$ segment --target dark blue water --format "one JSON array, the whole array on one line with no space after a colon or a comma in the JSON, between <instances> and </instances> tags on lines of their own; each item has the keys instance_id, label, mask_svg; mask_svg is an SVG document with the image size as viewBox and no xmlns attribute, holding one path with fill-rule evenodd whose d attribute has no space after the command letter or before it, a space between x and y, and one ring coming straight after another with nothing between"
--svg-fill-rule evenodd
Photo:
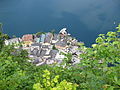
<instances>
[{"instance_id":1,"label":"dark blue water","mask_svg":"<svg viewBox=\"0 0 120 90\"><path fill-rule=\"evenodd\" d=\"M84 43L88 46L92 43L93 43L98 34L102 33L106 33L108 31L114 31L114 29L119 22L120 24L120 0L0 0L0 23L1 21L4 25L4 32L10 34L8 35L13 35L20 36L23 34L30 33L34 33L39 31L43 31L45 32L55 29L56 31L57 32L64 27L68 28L69 33L71 33L73 37L75 37L81 41L86 42Z\"/></svg>"}]
</instances>

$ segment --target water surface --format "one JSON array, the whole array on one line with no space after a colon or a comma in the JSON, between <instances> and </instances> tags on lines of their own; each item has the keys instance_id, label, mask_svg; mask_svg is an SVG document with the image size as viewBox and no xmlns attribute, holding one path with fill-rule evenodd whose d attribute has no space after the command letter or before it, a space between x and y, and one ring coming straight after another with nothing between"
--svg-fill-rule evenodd
<instances>
[{"instance_id":1,"label":"water surface","mask_svg":"<svg viewBox=\"0 0 120 90\"><path fill-rule=\"evenodd\" d=\"M117 24L120 23L120 0L0 0L0 23L1 21L4 25L4 32L9 34L10 35L15 35L20 36L27 33L33 33L41 31L47 32L53 29L55 29L57 33L60 29L61 29L65 27L68 28L69 33L71 33L73 37L75 37L79 40L85 42L85 43L88 47L91 43L93 43L95 39L99 33L105 33L108 31L114 31Z\"/></svg>"}]
</instances>

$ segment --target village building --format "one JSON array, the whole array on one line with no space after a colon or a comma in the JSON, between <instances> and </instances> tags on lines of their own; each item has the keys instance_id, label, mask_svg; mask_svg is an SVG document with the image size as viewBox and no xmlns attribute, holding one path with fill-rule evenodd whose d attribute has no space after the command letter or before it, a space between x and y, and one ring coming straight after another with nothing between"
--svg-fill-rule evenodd
<instances>
[{"instance_id":1,"label":"village building","mask_svg":"<svg viewBox=\"0 0 120 90\"><path fill-rule=\"evenodd\" d=\"M40 38L41 38L40 41L40 42L44 43L46 35L44 34L42 34Z\"/></svg>"},{"instance_id":2,"label":"village building","mask_svg":"<svg viewBox=\"0 0 120 90\"><path fill-rule=\"evenodd\" d=\"M19 38L11 38L13 39L5 40L5 45L6 45L19 44L22 40Z\"/></svg>"},{"instance_id":3,"label":"village building","mask_svg":"<svg viewBox=\"0 0 120 90\"><path fill-rule=\"evenodd\" d=\"M33 49L37 48L35 49L40 50L42 45L40 44L42 43L35 43L31 44L30 50L33 51Z\"/></svg>"},{"instance_id":4,"label":"village building","mask_svg":"<svg viewBox=\"0 0 120 90\"><path fill-rule=\"evenodd\" d=\"M36 55L38 57L40 57L42 49L41 47L40 51L39 49Z\"/></svg>"},{"instance_id":5,"label":"village building","mask_svg":"<svg viewBox=\"0 0 120 90\"><path fill-rule=\"evenodd\" d=\"M45 59L50 57L49 54L46 54L47 50L42 50L40 54L40 57Z\"/></svg>"},{"instance_id":6,"label":"village building","mask_svg":"<svg viewBox=\"0 0 120 90\"><path fill-rule=\"evenodd\" d=\"M73 38L71 36L67 36L67 43L71 45L72 43Z\"/></svg>"},{"instance_id":7,"label":"village building","mask_svg":"<svg viewBox=\"0 0 120 90\"><path fill-rule=\"evenodd\" d=\"M65 57L66 56L59 54L61 53L57 53L55 57L55 59L59 60L63 60Z\"/></svg>"},{"instance_id":8,"label":"village building","mask_svg":"<svg viewBox=\"0 0 120 90\"><path fill-rule=\"evenodd\" d=\"M23 47L30 47L33 42L33 35L31 34L25 34L27 35L23 35L22 39L23 43Z\"/></svg>"},{"instance_id":9,"label":"village building","mask_svg":"<svg viewBox=\"0 0 120 90\"><path fill-rule=\"evenodd\" d=\"M36 64L40 63L39 59L37 58L31 63Z\"/></svg>"},{"instance_id":10,"label":"village building","mask_svg":"<svg viewBox=\"0 0 120 90\"><path fill-rule=\"evenodd\" d=\"M51 51L40 49L42 50L37 51L36 56L39 57L40 57L45 59L50 58L49 52Z\"/></svg>"},{"instance_id":11,"label":"village building","mask_svg":"<svg viewBox=\"0 0 120 90\"><path fill-rule=\"evenodd\" d=\"M23 42L22 41L23 46L22 49L27 49L28 53L29 53L28 57L32 59L32 60L29 61L31 62L37 66L43 65L46 64L52 64L56 63L60 65L61 64L63 60L66 56L61 54L61 52L66 54L70 53L72 54L72 58L71 63L72 61L73 65L79 63L80 61L79 55L82 53L84 53L77 49L79 49L80 48L77 40L76 39L71 37L70 34L67 33L66 28L64 28L58 33L60 34L55 34L48 32L49 33L44 33L39 35L35 35L29 34L23 35L22 39L18 38L8 39L10 40L5 40L5 44L8 45L15 44L19 44L22 40ZM14 51L13 54L15 53Z\"/></svg>"},{"instance_id":12,"label":"village building","mask_svg":"<svg viewBox=\"0 0 120 90\"><path fill-rule=\"evenodd\" d=\"M55 56L60 52L57 50L50 50L46 52L46 55L50 57L47 58L53 60L57 57Z\"/></svg>"},{"instance_id":13,"label":"village building","mask_svg":"<svg viewBox=\"0 0 120 90\"><path fill-rule=\"evenodd\" d=\"M34 40L35 43L40 43L40 37L35 37Z\"/></svg>"},{"instance_id":14,"label":"village building","mask_svg":"<svg viewBox=\"0 0 120 90\"><path fill-rule=\"evenodd\" d=\"M52 40L53 36L53 34L51 33L47 33L45 39L44 43L46 43L50 44Z\"/></svg>"},{"instance_id":15,"label":"village building","mask_svg":"<svg viewBox=\"0 0 120 90\"><path fill-rule=\"evenodd\" d=\"M58 49L59 51L65 53L65 54L69 53L69 48L68 47L64 49Z\"/></svg>"},{"instance_id":16,"label":"village building","mask_svg":"<svg viewBox=\"0 0 120 90\"><path fill-rule=\"evenodd\" d=\"M60 39L60 36L58 34L54 34L53 36L52 43L53 44L57 43Z\"/></svg>"},{"instance_id":17,"label":"village building","mask_svg":"<svg viewBox=\"0 0 120 90\"><path fill-rule=\"evenodd\" d=\"M41 35L34 35L34 42L36 43L40 43L41 41Z\"/></svg>"},{"instance_id":18,"label":"village building","mask_svg":"<svg viewBox=\"0 0 120 90\"><path fill-rule=\"evenodd\" d=\"M72 57L72 64L74 65L80 63L80 59L75 57Z\"/></svg>"},{"instance_id":19,"label":"village building","mask_svg":"<svg viewBox=\"0 0 120 90\"><path fill-rule=\"evenodd\" d=\"M71 53L76 53L77 50L78 52L78 46L71 46L70 49Z\"/></svg>"},{"instance_id":20,"label":"village building","mask_svg":"<svg viewBox=\"0 0 120 90\"><path fill-rule=\"evenodd\" d=\"M46 59L46 64L50 65L55 63L55 61L50 59L48 59L47 61Z\"/></svg>"},{"instance_id":21,"label":"village building","mask_svg":"<svg viewBox=\"0 0 120 90\"><path fill-rule=\"evenodd\" d=\"M19 44L23 41L22 40L21 38L11 38L13 39L6 40L4 41L5 45L10 45L14 44L15 46L14 47L16 48L20 48L20 45L17 44Z\"/></svg>"},{"instance_id":22,"label":"village building","mask_svg":"<svg viewBox=\"0 0 120 90\"><path fill-rule=\"evenodd\" d=\"M53 45L46 43L42 43L42 47L40 47L44 50L46 50L50 49L50 51L53 47Z\"/></svg>"},{"instance_id":23,"label":"village building","mask_svg":"<svg viewBox=\"0 0 120 90\"><path fill-rule=\"evenodd\" d=\"M45 65L46 64L46 60L43 60L43 61L35 65L38 66Z\"/></svg>"},{"instance_id":24,"label":"village building","mask_svg":"<svg viewBox=\"0 0 120 90\"><path fill-rule=\"evenodd\" d=\"M30 53L31 56L37 56L37 55L40 50L39 50L36 48L34 48Z\"/></svg>"},{"instance_id":25,"label":"village building","mask_svg":"<svg viewBox=\"0 0 120 90\"><path fill-rule=\"evenodd\" d=\"M59 54L59 51L57 50L51 50L50 53L51 58L55 58L58 52Z\"/></svg>"},{"instance_id":26,"label":"village building","mask_svg":"<svg viewBox=\"0 0 120 90\"><path fill-rule=\"evenodd\" d=\"M74 39L71 41L71 45L73 45L71 46L78 45L78 40Z\"/></svg>"},{"instance_id":27,"label":"village building","mask_svg":"<svg viewBox=\"0 0 120 90\"><path fill-rule=\"evenodd\" d=\"M49 50L49 46L47 45L42 45L42 49L45 50Z\"/></svg>"},{"instance_id":28,"label":"village building","mask_svg":"<svg viewBox=\"0 0 120 90\"><path fill-rule=\"evenodd\" d=\"M66 49L67 47L67 42L65 41L58 41L55 45L56 48L59 49Z\"/></svg>"}]
</instances>

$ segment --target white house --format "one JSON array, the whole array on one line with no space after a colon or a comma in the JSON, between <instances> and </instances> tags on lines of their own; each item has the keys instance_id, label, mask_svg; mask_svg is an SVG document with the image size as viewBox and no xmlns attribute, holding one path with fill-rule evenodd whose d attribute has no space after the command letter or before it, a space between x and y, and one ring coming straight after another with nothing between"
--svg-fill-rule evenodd
<instances>
[{"instance_id":1,"label":"white house","mask_svg":"<svg viewBox=\"0 0 120 90\"><path fill-rule=\"evenodd\" d=\"M13 39L5 40L5 45L10 45L14 44L18 44L23 40L20 38L11 38Z\"/></svg>"},{"instance_id":2,"label":"white house","mask_svg":"<svg viewBox=\"0 0 120 90\"><path fill-rule=\"evenodd\" d=\"M56 59L60 60L59 59L61 60L62 58L62 60L66 57L64 55L60 55L58 52L55 58Z\"/></svg>"},{"instance_id":3,"label":"white house","mask_svg":"<svg viewBox=\"0 0 120 90\"><path fill-rule=\"evenodd\" d=\"M41 44L39 43L33 43L35 44L31 44L30 50L33 51L34 48L35 50L35 48L39 50L41 49Z\"/></svg>"}]
</instances>

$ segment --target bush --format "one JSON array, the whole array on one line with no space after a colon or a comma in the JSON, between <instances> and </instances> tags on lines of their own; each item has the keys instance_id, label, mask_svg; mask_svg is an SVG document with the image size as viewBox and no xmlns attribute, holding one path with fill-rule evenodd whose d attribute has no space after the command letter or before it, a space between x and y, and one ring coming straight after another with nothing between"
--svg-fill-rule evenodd
<instances>
[{"instance_id":1,"label":"bush","mask_svg":"<svg viewBox=\"0 0 120 90\"><path fill-rule=\"evenodd\" d=\"M82 57L83 61L82 59L80 66L83 67L83 71L85 75L85 79L86 78L83 84L89 88L93 89L94 90L103 88L110 89L110 88L115 89L120 89L120 58L120 29L120 25L117 27L118 31L114 32L109 32L105 35L106 34L100 34L99 36L96 40L96 44L94 44L93 43L92 48L87 48L84 53L79 56Z\"/></svg>"},{"instance_id":2,"label":"bush","mask_svg":"<svg viewBox=\"0 0 120 90\"><path fill-rule=\"evenodd\" d=\"M60 82L59 81L59 75L57 75L53 78L51 78L50 73L48 70L44 70L43 79L44 80L40 81L37 83L33 85L33 89L38 90L76 90L77 85L66 81L67 80L64 80Z\"/></svg>"}]
</instances>

